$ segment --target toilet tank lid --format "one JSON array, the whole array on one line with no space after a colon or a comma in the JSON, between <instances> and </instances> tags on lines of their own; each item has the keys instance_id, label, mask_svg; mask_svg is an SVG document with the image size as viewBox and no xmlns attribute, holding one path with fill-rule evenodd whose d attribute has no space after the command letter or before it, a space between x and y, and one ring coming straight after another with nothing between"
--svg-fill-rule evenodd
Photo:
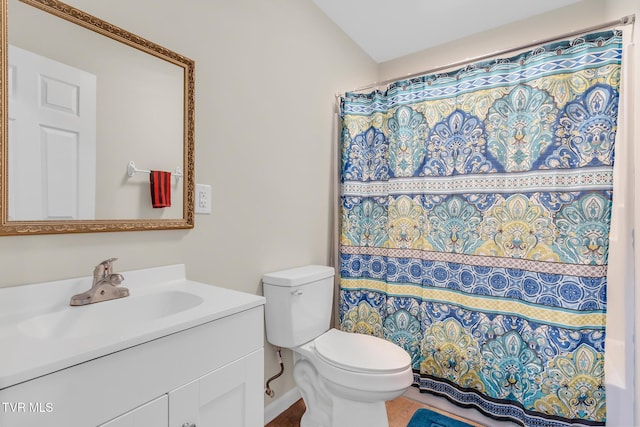
<instances>
[{"instance_id":1,"label":"toilet tank lid","mask_svg":"<svg viewBox=\"0 0 640 427\"><path fill-rule=\"evenodd\" d=\"M331 277L334 275L334 268L332 267L319 265L310 265L264 274L262 283L271 285L287 287L296 286Z\"/></svg>"}]
</instances>

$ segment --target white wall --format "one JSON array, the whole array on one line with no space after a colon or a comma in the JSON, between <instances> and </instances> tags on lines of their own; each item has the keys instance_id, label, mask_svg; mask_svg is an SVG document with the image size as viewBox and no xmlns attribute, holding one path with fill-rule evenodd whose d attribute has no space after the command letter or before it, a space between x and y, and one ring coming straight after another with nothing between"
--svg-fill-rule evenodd
<instances>
[{"instance_id":1,"label":"white wall","mask_svg":"<svg viewBox=\"0 0 640 427\"><path fill-rule=\"evenodd\" d=\"M260 279L263 273L310 263L329 263L332 153L332 123L336 92L377 80L377 66L310 1L290 0L193 0L188 2L169 0L114 0L99 2L88 0L69 0L68 3L195 60L196 64L196 183L212 184L213 210L212 215L196 215L194 230L0 237L0 287L57 279L90 275L95 264L108 257L119 257L116 267L119 271L185 262L189 278L252 293L262 294ZM291 353L285 352L286 374L272 384L277 397L293 387ZM265 374L268 378L279 370L271 345L265 348Z\"/></svg>"},{"instance_id":2,"label":"white wall","mask_svg":"<svg viewBox=\"0 0 640 427\"><path fill-rule=\"evenodd\" d=\"M627 116L627 128L619 129L620 137L618 141L616 160L616 192L614 200L611 246L609 265L608 296L606 376L608 397L608 425L630 426L633 410L636 424L640 422L640 406L635 404L633 389L640 390L640 382L633 372L640 372L640 361L635 360L635 354L640 354L640 341L634 344L632 331L639 330L640 320L634 308L640 306L640 292L636 292L640 278L634 284L632 236L630 230L634 221L634 186L639 189L638 178L634 178L634 165L640 164L640 149L634 153L633 142L640 140L640 126L633 127L633 119L637 113L628 108L634 104L640 107L640 83L640 67L630 67L623 93L627 99L623 101ZM584 0L576 4L545 14L436 47L381 64L379 77L380 81L393 79L512 48L611 21L634 13L640 17L640 3L633 0ZM639 31L631 32L631 26L626 26L625 42L634 37L635 45L640 42ZM635 224L639 223L640 208L635 207ZM640 256L636 254L636 265L640 260ZM635 154L635 162L630 161ZM633 63L631 55L628 62Z\"/></svg>"}]
</instances>

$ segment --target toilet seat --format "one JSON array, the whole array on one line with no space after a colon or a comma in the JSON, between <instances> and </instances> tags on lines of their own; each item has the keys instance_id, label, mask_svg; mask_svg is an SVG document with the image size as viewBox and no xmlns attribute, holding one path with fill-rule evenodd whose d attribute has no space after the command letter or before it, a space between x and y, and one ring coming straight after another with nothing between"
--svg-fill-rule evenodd
<instances>
[{"instance_id":1,"label":"toilet seat","mask_svg":"<svg viewBox=\"0 0 640 427\"><path fill-rule=\"evenodd\" d=\"M350 403L356 402L380 405L384 409L384 401L400 396L413 382L413 374L410 355L401 348L383 339L361 334L344 332L336 329L330 329L311 341L292 349L300 358L296 364L306 362L312 366L311 370L317 373L319 380L336 399L334 403L346 398Z\"/></svg>"},{"instance_id":2,"label":"toilet seat","mask_svg":"<svg viewBox=\"0 0 640 427\"><path fill-rule=\"evenodd\" d=\"M349 333L335 329L331 329L314 340L315 351L318 357L325 362L337 368L356 373L375 374L390 374L399 373L407 370L411 363L411 358L405 350L390 342L373 336L355 333Z\"/></svg>"}]
</instances>

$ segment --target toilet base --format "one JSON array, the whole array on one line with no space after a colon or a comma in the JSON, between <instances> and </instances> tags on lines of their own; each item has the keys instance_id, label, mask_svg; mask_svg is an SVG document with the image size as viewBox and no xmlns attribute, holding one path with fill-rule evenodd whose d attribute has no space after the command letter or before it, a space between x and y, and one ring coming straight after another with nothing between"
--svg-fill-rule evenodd
<instances>
[{"instance_id":1,"label":"toilet base","mask_svg":"<svg viewBox=\"0 0 640 427\"><path fill-rule=\"evenodd\" d=\"M294 379L300 390L307 409L301 420L300 427L389 427L385 401L401 396L406 389L399 390L395 392L373 393L369 391L351 389L331 382L319 375L315 367L307 359L301 359L294 365Z\"/></svg>"},{"instance_id":2,"label":"toilet base","mask_svg":"<svg viewBox=\"0 0 640 427\"><path fill-rule=\"evenodd\" d=\"M296 362L294 366L294 379L301 393L306 409L303 415L300 423L300 427L332 427L332 417L331 417L333 405L332 399L321 381L317 371L309 361L303 359Z\"/></svg>"},{"instance_id":3,"label":"toilet base","mask_svg":"<svg viewBox=\"0 0 640 427\"><path fill-rule=\"evenodd\" d=\"M345 399L335 399L334 404L332 418L332 427L342 426L359 427L389 427L385 401L373 402L358 402Z\"/></svg>"}]
</instances>

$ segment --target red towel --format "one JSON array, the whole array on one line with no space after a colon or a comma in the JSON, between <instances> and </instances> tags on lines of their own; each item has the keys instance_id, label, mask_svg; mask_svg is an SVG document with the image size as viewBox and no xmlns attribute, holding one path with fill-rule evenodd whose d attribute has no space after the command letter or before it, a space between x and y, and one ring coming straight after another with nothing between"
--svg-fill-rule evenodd
<instances>
[{"instance_id":1,"label":"red towel","mask_svg":"<svg viewBox=\"0 0 640 427\"><path fill-rule=\"evenodd\" d=\"M151 199L153 208L162 208L171 206L171 172L150 170L150 181Z\"/></svg>"}]
</instances>

